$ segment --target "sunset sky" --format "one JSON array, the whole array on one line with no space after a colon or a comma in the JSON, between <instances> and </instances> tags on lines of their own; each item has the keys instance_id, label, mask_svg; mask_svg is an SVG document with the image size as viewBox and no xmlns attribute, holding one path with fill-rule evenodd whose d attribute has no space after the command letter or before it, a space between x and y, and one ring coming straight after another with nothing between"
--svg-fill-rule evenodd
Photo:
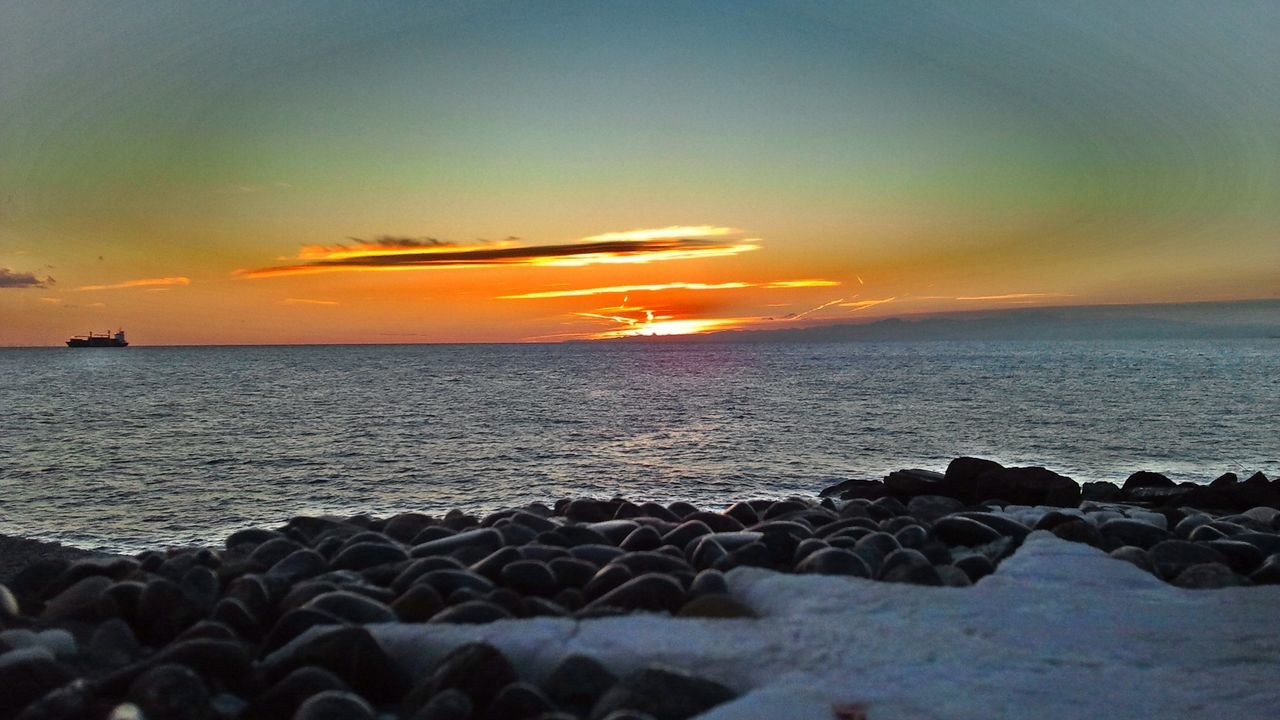
<instances>
[{"instance_id":1,"label":"sunset sky","mask_svg":"<svg viewBox=\"0 0 1280 720\"><path fill-rule=\"evenodd\" d=\"M1280 8L1276 2L510 2L57 2L10 0L0 4L0 345L54 345L74 334L124 327L135 344L554 340L848 321L903 314L1001 307L1280 297Z\"/></svg>"}]
</instances>

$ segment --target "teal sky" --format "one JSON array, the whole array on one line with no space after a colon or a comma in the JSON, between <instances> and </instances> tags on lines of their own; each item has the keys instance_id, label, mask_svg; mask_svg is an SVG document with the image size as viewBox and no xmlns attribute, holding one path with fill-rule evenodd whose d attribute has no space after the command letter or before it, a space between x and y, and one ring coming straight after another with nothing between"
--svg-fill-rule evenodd
<instances>
[{"instance_id":1,"label":"teal sky","mask_svg":"<svg viewBox=\"0 0 1280 720\"><path fill-rule=\"evenodd\" d=\"M960 308L960 297L1014 295L1088 303L1276 297L1280 292L1280 10L1276 3L926 2L116 3L4 2L0 18L0 344L47 343L88 324L146 326L158 342L190 341L179 329L199 315L222 341L260 341L290 327L290 341L366 340L370 309L382 307L377 333L414 332L430 339L522 339L559 331L580 307L503 303L494 296L549 288L827 278L869 300L896 298L875 311ZM279 265L304 246L383 236L557 244L607 232L677 225L725 225L759 240L759 250L727 258L572 271L506 268L245 279L235 271ZM744 292L712 306L666 297L671 312L757 318L786 303L796 310L855 293L809 289L784 298ZM77 288L177 277L188 281L101 296ZM286 303L302 295L331 304L325 308Z\"/></svg>"}]
</instances>

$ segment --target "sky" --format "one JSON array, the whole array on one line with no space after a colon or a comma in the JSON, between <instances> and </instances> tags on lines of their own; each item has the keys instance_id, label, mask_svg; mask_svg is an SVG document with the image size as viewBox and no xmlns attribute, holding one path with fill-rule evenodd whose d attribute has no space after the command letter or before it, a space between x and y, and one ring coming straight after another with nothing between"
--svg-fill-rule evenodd
<instances>
[{"instance_id":1,"label":"sky","mask_svg":"<svg viewBox=\"0 0 1280 720\"><path fill-rule=\"evenodd\" d=\"M613 2L58 2L3 0L0 4L0 345L55 345L76 334L124 327L134 344L482 342L554 341L865 320L894 315L1008 307L1224 300L1280 297L1280 5L1273 2Z\"/></svg>"}]
</instances>

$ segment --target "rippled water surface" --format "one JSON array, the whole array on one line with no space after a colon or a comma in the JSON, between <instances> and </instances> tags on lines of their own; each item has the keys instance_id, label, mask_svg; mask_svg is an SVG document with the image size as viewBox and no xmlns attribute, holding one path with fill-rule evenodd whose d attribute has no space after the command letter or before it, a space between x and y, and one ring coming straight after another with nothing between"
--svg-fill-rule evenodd
<instances>
[{"instance_id":1,"label":"rippled water surface","mask_svg":"<svg viewBox=\"0 0 1280 720\"><path fill-rule=\"evenodd\" d=\"M1280 345L1276 341L1196 342L1155 343L928 343L809 345L577 344L567 345L0 349L0 533L57 539L83 546L127 549L219 540L238 527L277 524L298 513L481 510L574 494L691 501L718 508L730 498L812 495L829 483L852 477L873 478L900 467L944 468L949 458L971 453L1012 463L1045 465L1080 480L1121 480L1134 469L1160 470L1179 480L1208 481L1225 470L1280 472Z\"/></svg>"}]
</instances>

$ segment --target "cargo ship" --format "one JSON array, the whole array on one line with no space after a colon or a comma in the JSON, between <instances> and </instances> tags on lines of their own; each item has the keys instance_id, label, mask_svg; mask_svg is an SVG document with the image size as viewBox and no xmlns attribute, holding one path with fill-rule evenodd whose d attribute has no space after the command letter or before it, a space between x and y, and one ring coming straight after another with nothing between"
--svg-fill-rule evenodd
<instances>
[{"instance_id":1,"label":"cargo ship","mask_svg":"<svg viewBox=\"0 0 1280 720\"><path fill-rule=\"evenodd\" d=\"M66 345L70 347L124 347L128 346L123 330L118 330L113 334L108 332L98 335L91 332L85 336L78 336L70 338L66 341Z\"/></svg>"}]
</instances>

